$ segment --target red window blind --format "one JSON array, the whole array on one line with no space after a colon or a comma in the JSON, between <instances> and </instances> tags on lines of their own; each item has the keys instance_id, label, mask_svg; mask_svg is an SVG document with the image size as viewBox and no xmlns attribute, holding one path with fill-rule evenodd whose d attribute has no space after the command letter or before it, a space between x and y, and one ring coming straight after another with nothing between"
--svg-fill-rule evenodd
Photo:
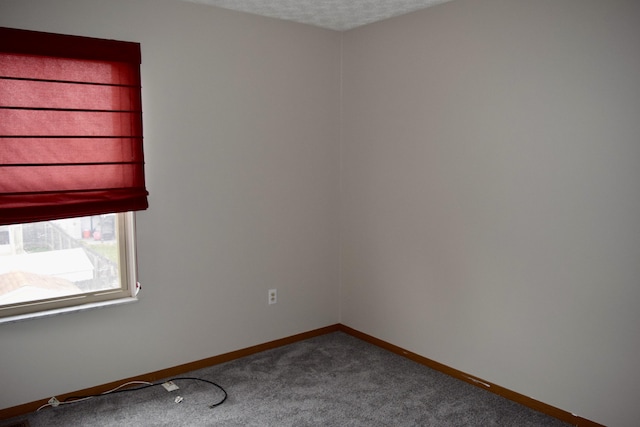
<instances>
[{"instance_id":1,"label":"red window blind","mask_svg":"<svg viewBox=\"0 0 640 427\"><path fill-rule=\"evenodd\" d=\"M134 43L4 28L0 28L0 225L146 209L148 205L144 178L140 70L140 44Z\"/></svg>"}]
</instances>

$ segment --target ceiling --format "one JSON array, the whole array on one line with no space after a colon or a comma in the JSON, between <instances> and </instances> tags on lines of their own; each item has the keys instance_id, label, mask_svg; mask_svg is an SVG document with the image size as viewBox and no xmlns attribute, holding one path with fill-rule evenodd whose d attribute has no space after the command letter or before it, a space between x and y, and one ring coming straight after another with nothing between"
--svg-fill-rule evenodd
<instances>
[{"instance_id":1,"label":"ceiling","mask_svg":"<svg viewBox=\"0 0 640 427\"><path fill-rule=\"evenodd\" d=\"M324 28L341 31L412 12L452 0L184 0L192 2L211 5L233 10L312 25Z\"/></svg>"}]
</instances>

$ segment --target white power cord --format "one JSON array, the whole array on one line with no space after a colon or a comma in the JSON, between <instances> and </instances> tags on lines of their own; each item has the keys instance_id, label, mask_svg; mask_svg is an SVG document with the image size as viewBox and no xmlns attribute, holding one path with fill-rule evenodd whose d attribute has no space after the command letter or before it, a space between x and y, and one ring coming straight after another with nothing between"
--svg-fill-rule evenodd
<instances>
[{"instance_id":1,"label":"white power cord","mask_svg":"<svg viewBox=\"0 0 640 427\"><path fill-rule=\"evenodd\" d=\"M64 401L60 402L54 397L51 398L48 403L43 405L39 407L36 411L37 412L44 408L51 406L58 406L60 405L74 403L94 398L95 396L86 397L77 399L70 401ZM113 389L104 392L99 395L105 395L116 391L124 387L135 384L148 385L152 385L154 384L149 382L143 381L131 381L120 385Z\"/></svg>"}]
</instances>

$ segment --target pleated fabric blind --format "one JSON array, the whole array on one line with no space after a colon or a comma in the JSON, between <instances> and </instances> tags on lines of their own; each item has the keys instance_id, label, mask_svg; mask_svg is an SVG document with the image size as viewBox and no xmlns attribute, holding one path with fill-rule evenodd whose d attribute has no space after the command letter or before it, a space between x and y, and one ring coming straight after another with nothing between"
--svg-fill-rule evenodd
<instances>
[{"instance_id":1,"label":"pleated fabric blind","mask_svg":"<svg viewBox=\"0 0 640 427\"><path fill-rule=\"evenodd\" d=\"M0 225L146 209L148 205L144 174L140 71L140 45L136 43L0 28Z\"/></svg>"}]
</instances>

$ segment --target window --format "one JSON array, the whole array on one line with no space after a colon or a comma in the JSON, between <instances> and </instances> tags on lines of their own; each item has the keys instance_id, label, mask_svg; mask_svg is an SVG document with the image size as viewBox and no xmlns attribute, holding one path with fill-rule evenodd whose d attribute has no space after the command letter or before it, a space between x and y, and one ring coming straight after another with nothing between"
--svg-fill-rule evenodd
<instances>
[{"instance_id":1,"label":"window","mask_svg":"<svg viewBox=\"0 0 640 427\"><path fill-rule=\"evenodd\" d=\"M0 234L6 234L5 244L0 244L0 316L5 317L90 304L131 297L135 294L135 258L132 213L119 213L1 226Z\"/></svg>"},{"instance_id":2,"label":"window","mask_svg":"<svg viewBox=\"0 0 640 427\"><path fill-rule=\"evenodd\" d=\"M136 43L0 28L0 318L117 299L133 295L136 291L134 226L133 211L146 209L148 205L144 179L140 71L140 46Z\"/></svg>"}]
</instances>

